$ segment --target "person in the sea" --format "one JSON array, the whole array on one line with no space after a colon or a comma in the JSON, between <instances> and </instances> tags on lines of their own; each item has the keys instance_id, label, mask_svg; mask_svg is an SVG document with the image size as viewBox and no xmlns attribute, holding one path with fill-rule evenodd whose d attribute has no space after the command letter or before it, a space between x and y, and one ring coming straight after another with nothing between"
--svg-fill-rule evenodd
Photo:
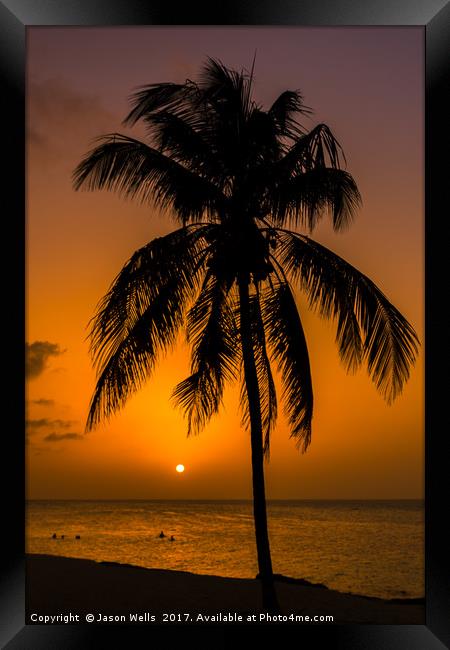
<instances>
[{"instance_id":1,"label":"person in the sea","mask_svg":"<svg viewBox=\"0 0 450 650\"><path fill-rule=\"evenodd\" d=\"M163 538L166 537L166 536L162 530L159 535L159 538Z\"/></svg>"},{"instance_id":2,"label":"person in the sea","mask_svg":"<svg viewBox=\"0 0 450 650\"><path fill-rule=\"evenodd\" d=\"M169 541L175 541L175 539L173 535L172 534Z\"/></svg>"}]
</instances>

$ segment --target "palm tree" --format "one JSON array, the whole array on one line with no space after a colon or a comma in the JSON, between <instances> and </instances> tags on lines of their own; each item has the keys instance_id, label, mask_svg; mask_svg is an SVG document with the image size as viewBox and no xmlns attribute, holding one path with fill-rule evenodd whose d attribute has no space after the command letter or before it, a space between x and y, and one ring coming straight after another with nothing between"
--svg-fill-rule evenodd
<instances>
[{"instance_id":1,"label":"palm tree","mask_svg":"<svg viewBox=\"0 0 450 650\"><path fill-rule=\"evenodd\" d=\"M118 133L102 136L74 171L74 188L107 189L172 212L181 227L139 248L124 266L99 305L91 327L91 351L98 376L88 415L87 430L115 413L152 373L159 354L174 344L181 327L186 326L187 339L192 349L190 376L176 386L173 397L187 415L188 435L199 431L219 409L226 383L240 378L243 423L250 428L256 545L264 609L278 611L268 536L264 478L264 458L269 456L270 436L277 418L277 399L271 363L279 368L283 386L283 398L291 433L303 452L310 445L313 396L308 349L293 291L295 285L306 293L310 306L336 322L339 354L349 372L366 362L374 384L389 403L401 392L417 353L418 341L414 329L367 276L298 229L302 227L311 233L321 217L328 213L337 232L348 226L361 199L353 177L342 169L343 151L325 123L306 132L297 117L309 113L298 91L285 90L266 111L251 98L253 73L232 71L216 60L208 59L197 82L151 84L131 96L132 109L123 123L131 126L142 120L148 130L148 143Z\"/></svg>"}]
</instances>

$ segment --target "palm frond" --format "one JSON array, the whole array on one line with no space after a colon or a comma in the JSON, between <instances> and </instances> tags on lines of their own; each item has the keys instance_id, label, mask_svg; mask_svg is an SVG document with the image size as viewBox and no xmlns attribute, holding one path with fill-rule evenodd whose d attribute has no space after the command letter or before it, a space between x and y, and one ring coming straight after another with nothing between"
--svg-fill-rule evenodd
<instances>
[{"instance_id":1,"label":"palm frond","mask_svg":"<svg viewBox=\"0 0 450 650\"><path fill-rule=\"evenodd\" d=\"M182 164L192 170L204 165L209 165L212 152L200 132L192 127L187 120L181 118L177 115L166 111L162 111L148 117L148 121L156 148L172 159Z\"/></svg>"},{"instance_id":2,"label":"palm frond","mask_svg":"<svg viewBox=\"0 0 450 650\"><path fill-rule=\"evenodd\" d=\"M91 352L97 372L97 383L90 406L87 424L88 431L96 426L104 416L108 418L123 406L129 397L141 387L150 374L160 353L172 345L182 323L186 304L193 296L204 268L206 254L204 236L208 228L194 228L190 227L176 231L162 238L155 239L135 253L119 274L99 306L96 314L90 323Z\"/></svg>"},{"instance_id":3,"label":"palm frond","mask_svg":"<svg viewBox=\"0 0 450 650\"><path fill-rule=\"evenodd\" d=\"M280 243L277 254L281 263L294 280L299 280L301 288L306 292L311 307L317 309L323 317L337 319L337 341L341 358L349 369L355 369L366 359L369 373L377 388L389 404L401 393L409 374L409 367L414 364L418 349L418 338L413 328L374 283L354 267L325 247L307 237L284 230L278 230Z\"/></svg>"},{"instance_id":4,"label":"palm frond","mask_svg":"<svg viewBox=\"0 0 450 650\"><path fill-rule=\"evenodd\" d=\"M208 57L206 63L202 68L199 85L207 101L214 106L215 110L219 113L230 115L234 112L239 113L245 116L249 109L251 79L248 74L227 68L220 60Z\"/></svg>"},{"instance_id":5,"label":"palm frond","mask_svg":"<svg viewBox=\"0 0 450 650\"><path fill-rule=\"evenodd\" d=\"M238 353L236 347L236 327L233 310L229 298L229 285L219 277L208 272L205 277L198 298L188 314L188 341L192 346L191 375L176 386L172 395L176 403L181 406L188 420L188 435L199 432L219 409L222 399L225 382L235 378L238 370Z\"/></svg>"},{"instance_id":6,"label":"palm frond","mask_svg":"<svg viewBox=\"0 0 450 650\"><path fill-rule=\"evenodd\" d=\"M342 167L341 160L345 163L345 157L341 146L327 125L320 123L309 132L303 134L295 140L282 159L274 166L273 173L278 179L289 179L294 175L315 169L318 167L330 167L334 169L339 169Z\"/></svg>"},{"instance_id":7,"label":"palm frond","mask_svg":"<svg viewBox=\"0 0 450 650\"><path fill-rule=\"evenodd\" d=\"M278 185L271 194L271 216L276 225L290 224L307 226L311 232L326 212L330 213L334 230L340 231L346 228L352 221L355 211L362 201L355 182L350 174L342 170L329 167L317 167L317 168L301 173Z\"/></svg>"},{"instance_id":8,"label":"palm frond","mask_svg":"<svg viewBox=\"0 0 450 650\"><path fill-rule=\"evenodd\" d=\"M209 58L202 71L199 84L203 97L210 133L209 142L213 150L219 153L223 168L231 183L241 185L247 169L252 165L257 153L255 155L254 144L259 150L260 142L255 142L253 135L256 126L260 127L262 122L250 121L258 107L251 97L252 76L244 71L229 70L218 60Z\"/></svg>"},{"instance_id":9,"label":"palm frond","mask_svg":"<svg viewBox=\"0 0 450 650\"><path fill-rule=\"evenodd\" d=\"M258 108L254 108L248 119L245 130L241 137L243 153L247 161L250 174L257 178L265 173L267 169L268 163L278 159L282 152L282 144L278 136L276 123L272 117L267 112L263 111Z\"/></svg>"},{"instance_id":10,"label":"palm frond","mask_svg":"<svg viewBox=\"0 0 450 650\"><path fill-rule=\"evenodd\" d=\"M302 132L301 128L296 119L296 114L308 115L312 112L304 104L302 94L297 90L286 90L280 94L269 109L268 114L274 119L277 126L278 137L284 138L297 138Z\"/></svg>"},{"instance_id":11,"label":"palm frond","mask_svg":"<svg viewBox=\"0 0 450 650\"><path fill-rule=\"evenodd\" d=\"M197 85L188 79L184 84L166 83L162 83L150 84L142 87L129 97L132 109L124 120L123 124L132 126L141 119L146 119L157 112L165 110L177 114L183 115L192 104L198 100L199 94Z\"/></svg>"},{"instance_id":12,"label":"palm frond","mask_svg":"<svg viewBox=\"0 0 450 650\"><path fill-rule=\"evenodd\" d=\"M77 190L85 186L88 190L104 189L113 190L124 196L146 202L150 202L163 209L172 208L183 223L201 220L204 215L214 219L223 208L224 197L217 186L205 178L192 171L153 148L135 139L119 134L110 134L102 137L98 146L89 152L74 171L74 186Z\"/></svg>"},{"instance_id":13,"label":"palm frond","mask_svg":"<svg viewBox=\"0 0 450 650\"><path fill-rule=\"evenodd\" d=\"M305 452L311 440L311 424L313 413L313 393L309 358L306 340L297 307L289 285L284 282L278 282L266 290L262 297L262 314L268 335L268 342L274 361L278 363L278 367L281 374L283 385L283 400L291 431L291 436L297 440L297 446Z\"/></svg>"}]
</instances>

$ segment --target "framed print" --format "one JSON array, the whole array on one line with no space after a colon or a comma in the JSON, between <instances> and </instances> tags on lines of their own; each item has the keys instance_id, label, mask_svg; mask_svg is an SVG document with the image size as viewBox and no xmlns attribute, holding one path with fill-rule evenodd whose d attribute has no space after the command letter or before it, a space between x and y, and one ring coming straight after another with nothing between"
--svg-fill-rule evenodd
<instances>
[{"instance_id":1,"label":"framed print","mask_svg":"<svg viewBox=\"0 0 450 650\"><path fill-rule=\"evenodd\" d=\"M443 433L446 324L442 315L446 170L444 151L447 114L449 7L441 0L416 6L379 0L368 8L340 2L245 6L228 2L225 12L181 11L155 3L1 3L1 70L5 113L4 206L7 252L4 258L8 426L6 430L5 521L2 591L2 646L10 648L129 646L161 637L164 643L228 644L238 635L299 634L299 641L323 642L338 648L450 648L446 512L448 440Z\"/></svg>"}]
</instances>

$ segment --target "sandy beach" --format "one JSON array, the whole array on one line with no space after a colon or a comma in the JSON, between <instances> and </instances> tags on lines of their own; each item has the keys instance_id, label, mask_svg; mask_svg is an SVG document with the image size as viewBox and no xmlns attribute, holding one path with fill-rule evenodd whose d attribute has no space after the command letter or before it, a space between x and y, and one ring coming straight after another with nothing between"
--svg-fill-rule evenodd
<instances>
[{"instance_id":1,"label":"sandy beach","mask_svg":"<svg viewBox=\"0 0 450 650\"><path fill-rule=\"evenodd\" d=\"M46 555L29 554L26 561L27 624L40 621L30 619L32 613L38 616L64 615L70 612L79 615L82 622L87 613L93 614L96 623L139 623L143 624L160 623L163 613L191 614L190 622L208 623L241 623L232 615L241 615L244 624L248 615L257 614L257 622L262 611L259 580L228 578L177 571L149 569L127 565ZM283 615L314 616L333 616L334 624L425 624L425 606L421 600L387 600L340 593L320 585L315 586L305 581L287 581L277 578L276 587ZM125 615L126 620L101 620L101 616L111 617ZM129 620L130 613L140 615L141 619ZM299 619L290 622L303 622Z\"/></svg>"}]
</instances>

